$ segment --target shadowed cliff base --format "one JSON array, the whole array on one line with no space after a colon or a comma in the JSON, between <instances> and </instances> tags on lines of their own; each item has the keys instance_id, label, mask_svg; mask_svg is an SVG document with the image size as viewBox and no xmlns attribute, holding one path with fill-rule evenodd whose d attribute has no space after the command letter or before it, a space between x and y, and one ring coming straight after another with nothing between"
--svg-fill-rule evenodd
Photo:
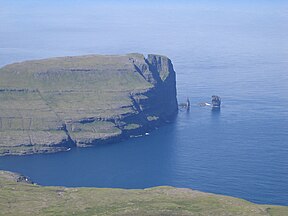
<instances>
[{"instance_id":1,"label":"shadowed cliff base","mask_svg":"<svg viewBox=\"0 0 288 216\"><path fill-rule=\"evenodd\" d=\"M86 147L109 142L115 142L133 135L142 134L166 122L171 121L177 112L177 106L175 72L170 59L164 56L150 54L146 59L141 53L122 55L97 55L66 57L29 61L8 65L0 69L0 155L17 155L39 153L48 153L68 150L73 147Z\"/></svg>"}]
</instances>

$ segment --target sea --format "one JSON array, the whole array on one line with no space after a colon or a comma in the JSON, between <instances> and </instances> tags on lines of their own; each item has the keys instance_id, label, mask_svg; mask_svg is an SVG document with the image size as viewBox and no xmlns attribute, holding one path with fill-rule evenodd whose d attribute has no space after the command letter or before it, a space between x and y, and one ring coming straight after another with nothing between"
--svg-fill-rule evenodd
<instances>
[{"instance_id":1,"label":"sea","mask_svg":"<svg viewBox=\"0 0 288 216\"><path fill-rule=\"evenodd\" d=\"M106 1L78 0L72 1L0 0L0 66L29 59L90 54L100 54L153 53L166 55L172 60L177 77L177 95L179 103L185 102L188 97L191 103L190 111L180 109L175 121L161 127L147 135L112 144L100 145L90 148L77 148L67 152L43 155L15 156L0 157L0 169L18 172L30 177L36 183L49 186L121 188L138 189L164 185L189 188L206 192L238 197L257 203L265 204L288 205L288 1L195 1ZM219 95L222 100L221 110L213 110L208 106L198 106L204 102L210 103L212 95Z\"/></svg>"}]
</instances>

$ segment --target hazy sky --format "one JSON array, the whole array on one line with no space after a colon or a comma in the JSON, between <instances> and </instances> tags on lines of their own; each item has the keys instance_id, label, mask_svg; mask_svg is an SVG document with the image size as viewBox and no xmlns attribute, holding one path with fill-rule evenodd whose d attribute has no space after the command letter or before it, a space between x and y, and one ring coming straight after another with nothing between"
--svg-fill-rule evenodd
<instances>
[{"instance_id":1,"label":"hazy sky","mask_svg":"<svg viewBox=\"0 0 288 216\"><path fill-rule=\"evenodd\" d=\"M259 54L272 51L286 53L287 45L288 1L277 0L273 1L254 0L240 1L209 0L197 1L172 0L144 1L140 2L129 0L122 1L78 0L46 0L0 0L0 66L9 63L21 60L54 56L86 54L93 53L121 53L136 52L166 54L173 57L178 49L184 53L188 50L195 50L200 57L200 53L213 55L213 50L226 49L234 52L246 49L252 52L251 47L257 47Z\"/></svg>"}]
</instances>

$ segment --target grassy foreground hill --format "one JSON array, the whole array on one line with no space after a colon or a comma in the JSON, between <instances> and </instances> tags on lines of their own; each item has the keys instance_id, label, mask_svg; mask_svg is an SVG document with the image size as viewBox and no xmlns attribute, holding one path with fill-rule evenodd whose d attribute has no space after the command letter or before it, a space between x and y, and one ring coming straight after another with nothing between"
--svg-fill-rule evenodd
<instances>
[{"instance_id":1,"label":"grassy foreground hill","mask_svg":"<svg viewBox=\"0 0 288 216\"><path fill-rule=\"evenodd\" d=\"M30 61L8 65L0 69L0 155L14 155L55 152L67 150L72 147L85 147L99 143L110 142L128 137L134 134L140 134L148 131L160 124L171 119L177 112L176 86L175 73L171 60L164 56L149 54L147 58L140 54L129 54L127 55L96 55L54 58Z\"/></svg>"},{"instance_id":2,"label":"grassy foreground hill","mask_svg":"<svg viewBox=\"0 0 288 216\"><path fill-rule=\"evenodd\" d=\"M86 216L91 215L104 216L117 215L130 216L153 215L166 216L171 215L218 216L267 216L271 215L276 216L284 216L288 215L288 207L261 205L254 204L241 199L195 191L190 189L184 189L169 187L158 187L141 190L135 190L96 188L76 188L54 187L44 187L32 184L24 177L10 172L0 171L0 215L18 215L54 215L84 215Z\"/></svg>"}]
</instances>

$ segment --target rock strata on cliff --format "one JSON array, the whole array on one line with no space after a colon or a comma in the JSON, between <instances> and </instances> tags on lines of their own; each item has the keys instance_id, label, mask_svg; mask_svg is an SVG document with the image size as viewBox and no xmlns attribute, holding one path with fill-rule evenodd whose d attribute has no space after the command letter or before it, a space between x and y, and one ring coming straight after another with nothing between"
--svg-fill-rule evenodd
<instances>
[{"instance_id":1,"label":"rock strata on cliff","mask_svg":"<svg viewBox=\"0 0 288 216\"><path fill-rule=\"evenodd\" d=\"M55 58L11 64L0 69L0 155L43 153L63 151L75 146L84 147L99 143L112 142L133 135L143 133L164 122L171 120L177 112L175 73L171 61L167 57L158 55L150 55L146 58L140 54L129 54L121 56L105 56L97 55Z\"/></svg>"}]
</instances>

